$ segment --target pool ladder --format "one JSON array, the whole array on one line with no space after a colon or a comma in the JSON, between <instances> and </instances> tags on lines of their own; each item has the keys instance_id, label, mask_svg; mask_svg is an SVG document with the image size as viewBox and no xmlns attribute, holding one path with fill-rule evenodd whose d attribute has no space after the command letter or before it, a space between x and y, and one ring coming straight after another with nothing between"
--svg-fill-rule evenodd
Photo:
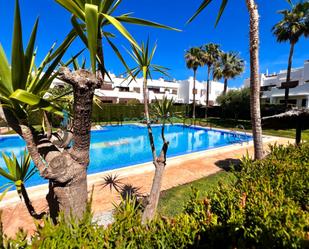
<instances>
[{"instance_id":1,"label":"pool ladder","mask_svg":"<svg viewBox=\"0 0 309 249\"><path fill-rule=\"evenodd\" d=\"M232 128L231 133L234 135L231 137L235 138L232 140L229 136L228 139L230 143L232 143L239 142L237 143L243 144L245 142L249 143L249 139L246 138L247 136L246 130L245 129L243 125L237 125L233 130ZM242 133L237 132L237 130L242 130ZM245 138L244 140L242 137L242 134Z\"/></svg>"}]
</instances>

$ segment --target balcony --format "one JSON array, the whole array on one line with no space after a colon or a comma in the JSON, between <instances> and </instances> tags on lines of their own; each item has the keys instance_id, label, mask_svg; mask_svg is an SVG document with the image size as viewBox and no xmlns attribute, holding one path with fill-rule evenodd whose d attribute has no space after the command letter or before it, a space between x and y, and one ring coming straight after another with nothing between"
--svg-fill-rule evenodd
<instances>
[{"instance_id":1,"label":"balcony","mask_svg":"<svg viewBox=\"0 0 309 249\"><path fill-rule=\"evenodd\" d=\"M298 86L299 85L299 81L291 81L289 82L283 82L281 83L281 87L280 87L281 89L290 88L294 88Z\"/></svg>"}]
</instances>

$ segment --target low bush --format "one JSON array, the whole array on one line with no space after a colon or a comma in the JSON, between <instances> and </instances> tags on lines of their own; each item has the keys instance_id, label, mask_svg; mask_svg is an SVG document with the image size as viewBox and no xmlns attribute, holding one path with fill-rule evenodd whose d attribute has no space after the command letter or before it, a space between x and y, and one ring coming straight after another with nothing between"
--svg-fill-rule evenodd
<instances>
[{"instance_id":1,"label":"low bush","mask_svg":"<svg viewBox=\"0 0 309 249\"><path fill-rule=\"evenodd\" d=\"M17 240L5 239L3 248L309 248L309 145L305 144L298 147L291 145L286 147L280 146L272 146L268 157L260 161L253 161L247 157L242 160L241 167L234 172L236 179L231 185L219 184L218 188L204 196L200 196L198 190L193 191L189 202L185 205L183 213L174 218L158 217L153 221L145 225L141 225L141 216L140 207L134 202L125 202L120 205L114 215L115 222L105 228L93 223L89 213L80 221L63 222L62 218L56 226L47 220L43 227L38 227L37 233L27 240L21 231L17 236Z\"/></svg>"}]
</instances>

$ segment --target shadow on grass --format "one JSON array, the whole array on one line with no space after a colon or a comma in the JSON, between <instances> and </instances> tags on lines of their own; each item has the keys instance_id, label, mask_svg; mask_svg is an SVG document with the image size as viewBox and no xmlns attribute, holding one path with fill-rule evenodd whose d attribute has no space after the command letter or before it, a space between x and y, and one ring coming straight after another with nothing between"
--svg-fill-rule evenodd
<instances>
[{"instance_id":1,"label":"shadow on grass","mask_svg":"<svg viewBox=\"0 0 309 249\"><path fill-rule=\"evenodd\" d=\"M216 161L215 164L217 166L228 172L231 171L240 171L241 169L241 161L240 159L226 158L228 159L220 160Z\"/></svg>"}]
</instances>

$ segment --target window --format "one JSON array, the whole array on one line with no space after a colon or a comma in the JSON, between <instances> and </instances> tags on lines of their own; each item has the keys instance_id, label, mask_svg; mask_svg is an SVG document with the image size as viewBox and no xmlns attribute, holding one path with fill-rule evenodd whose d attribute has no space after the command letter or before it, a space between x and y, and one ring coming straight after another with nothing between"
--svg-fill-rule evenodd
<instances>
[{"instance_id":1,"label":"window","mask_svg":"<svg viewBox=\"0 0 309 249\"><path fill-rule=\"evenodd\" d=\"M119 87L119 91L122 92L129 92L129 87Z\"/></svg>"},{"instance_id":2,"label":"window","mask_svg":"<svg viewBox=\"0 0 309 249\"><path fill-rule=\"evenodd\" d=\"M135 87L134 90L134 92L140 93L140 88L139 87Z\"/></svg>"},{"instance_id":3,"label":"window","mask_svg":"<svg viewBox=\"0 0 309 249\"><path fill-rule=\"evenodd\" d=\"M160 89L158 88L148 87L149 92L150 91L153 91L155 93L160 93Z\"/></svg>"},{"instance_id":4,"label":"window","mask_svg":"<svg viewBox=\"0 0 309 249\"><path fill-rule=\"evenodd\" d=\"M302 99L302 105L300 106L304 107L307 107L307 99Z\"/></svg>"}]
</instances>

